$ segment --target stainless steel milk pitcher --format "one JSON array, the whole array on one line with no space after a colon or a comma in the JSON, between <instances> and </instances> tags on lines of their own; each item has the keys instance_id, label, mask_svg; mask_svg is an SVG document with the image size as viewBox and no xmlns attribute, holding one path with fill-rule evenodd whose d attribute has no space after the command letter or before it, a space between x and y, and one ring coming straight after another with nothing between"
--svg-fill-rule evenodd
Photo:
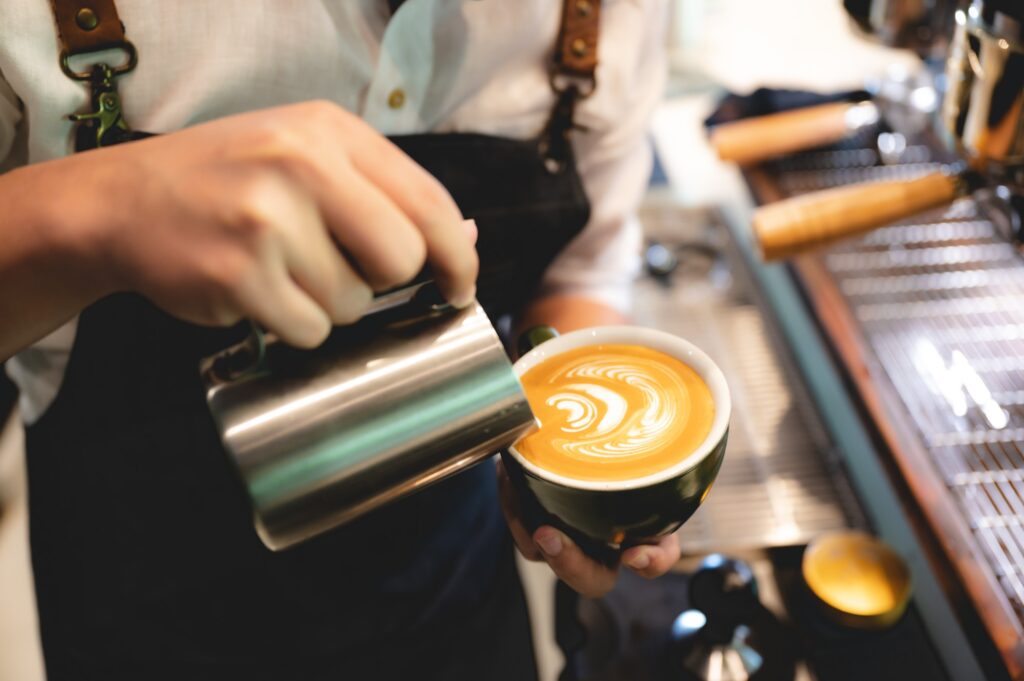
<instances>
[{"instance_id":1,"label":"stainless steel milk pitcher","mask_svg":"<svg viewBox=\"0 0 1024 681\"><path fill-rule=\"evenodd\" d=\"M228 453L234 461L251 498L257 532L268 547L277 551L347 522L379 506L456 473L508 445L532 428L535 420L499 338L479 304L458 311L436 303L436 287L426 283L377 300L374 312L355 325L336 329L326 343L314 351L296 350L255 331L246 341L204 360L201 367L209 405Z\"/></svg>"}]
</instances>

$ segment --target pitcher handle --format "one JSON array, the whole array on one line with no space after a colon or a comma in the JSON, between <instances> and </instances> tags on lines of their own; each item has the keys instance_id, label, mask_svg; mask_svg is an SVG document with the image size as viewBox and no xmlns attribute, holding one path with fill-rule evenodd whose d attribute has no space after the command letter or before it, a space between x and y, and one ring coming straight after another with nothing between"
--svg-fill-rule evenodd
<instances>
[{"instance_id":1,"label":"pitcher handle","mask_svg":"<svg viewBox=\"0 0 1024 681\"><path fill-rule=\"evenodd\" d=\"M250 322L250 331L244 340L204 360L201 364L201 373L210 385L237 380L245 375L260 372L265 366L268 348L280 342L277 335L266 330L258 322ZM363 319L409 305L414 306L417 315L442 313L452 307L445 301L432 278L376 295L364 314Z\"/></svg>"},{"instance_id":2,"label":"pitcher handle","mask_svg":"<svg viewBox=\"0 0 1024 681\"><path fill-rule=\"evenodd\" d=\"M525 330L518 338L516 349L519 357L524 355L546 341L550 340L559 336L558 331L552 327L547 325L537 325Z\"/></svg>"}]
</instances>

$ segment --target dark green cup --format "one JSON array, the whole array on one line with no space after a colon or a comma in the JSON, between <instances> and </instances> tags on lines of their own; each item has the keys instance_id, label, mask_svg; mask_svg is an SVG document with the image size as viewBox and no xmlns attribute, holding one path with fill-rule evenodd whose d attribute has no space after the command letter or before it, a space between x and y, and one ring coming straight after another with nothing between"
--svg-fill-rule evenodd
<instances>
[{"instance_id":1,"label":"dark green cup","mask_svg":"<svg viewBox=\"0 0 1024 681\"><path fill-rule=\"evenodd\" d=\"M653 542L679 528L693 513L707 496L718 472L725 452L731 408L730 394L723 373L706 354L689 342L665 332L640 327L610 326L575 331L545 341L521 357L513 366L518 377L549 357L586 345L623 344L643 346L669 354L693 368L710 388L715 406L715 416L708 436L696 450L682 456L679 462L657 473L634 479L607 482L578 480L549 472L527 460L512 446L501 453L526 523L531 531L541 524L550 524L564 531L594 556L612 563L620 550L633 545Z\"/></svg>"}]
</instances>

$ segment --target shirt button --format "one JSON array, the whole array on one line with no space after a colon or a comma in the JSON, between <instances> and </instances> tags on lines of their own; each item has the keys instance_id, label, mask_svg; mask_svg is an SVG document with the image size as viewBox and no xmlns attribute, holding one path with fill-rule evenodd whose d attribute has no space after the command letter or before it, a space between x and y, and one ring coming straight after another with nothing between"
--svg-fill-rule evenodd
<instances>
[{"instance_id":1,"label":"shirt button","mask_svg":"<svg viewBox=\"0 0 1024 681\"><path fill-rule=\"evenodd\" d=\"M388 99L388 106L392 109L399 109L405 104L405 94L403 90L398 87L390 92Z\"/></svg>"}]
</instances>

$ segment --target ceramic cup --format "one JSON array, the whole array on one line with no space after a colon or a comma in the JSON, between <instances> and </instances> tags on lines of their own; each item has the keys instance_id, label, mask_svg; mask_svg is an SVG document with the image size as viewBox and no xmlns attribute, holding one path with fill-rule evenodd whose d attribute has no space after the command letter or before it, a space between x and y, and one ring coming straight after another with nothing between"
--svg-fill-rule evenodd
<instances>
[{"instance_id":1,"label":"ceramic cup","mask_svg":"<svg viewBox=\"0 0 1024 681\"><path fill-rule=\"evenodd\" d=\"M541 524L551 524L564 531L593 556L614 561L619 550L641 543L649 543L678 529L693 513L707 496L721 464L726 446L731 410L730 393L722 372L706 354L688 341L658 330L627 326L609 326L578 330L545 341L521 357L514 365L515 374L520 377L537 364L551 357L582 346L606 344L625 344L643 346L663 352L680 360L695 370L709 387L715 404L715 414L709 434L697 449L683 457L679 462L656 473L637 478L617 481L595 481L577 480L550 472L525 459L513 445L502 451L502 457L526 523L531 531Z\"/></svg>"}]
</instances>

